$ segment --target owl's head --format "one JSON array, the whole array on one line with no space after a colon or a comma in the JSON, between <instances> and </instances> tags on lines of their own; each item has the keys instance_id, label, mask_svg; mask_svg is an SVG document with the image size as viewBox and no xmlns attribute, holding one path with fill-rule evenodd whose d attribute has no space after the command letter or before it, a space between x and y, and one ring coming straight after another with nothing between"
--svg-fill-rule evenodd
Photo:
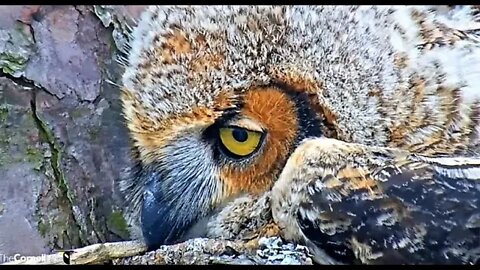
<instances>
[{"instance_id":1,"label":"owl's head","mask_svg":"<svg viewBox=\"0 0 480 270\"><path fill-rule=\"evenodd\" d=\"M229 200L244 193L262 193L271 188L291 153L302 139L319 136L328 129L324 123L328 122L318 100L318 95L324 87L317 71L319 59L327 52L315 51L315 32L319 22L330 23L319 17L315 9L276 7L207 6L197 7L162 7L150 7L143 15L134 33L123 81L124 86L122 97L124 117L132 139L138 165L133 180L133 202L141 213L141 225L144 239L150 248L175 242L185 234L191 226ZM301 20L292 19L307 16Z\"/></svg>"}]
</instances>

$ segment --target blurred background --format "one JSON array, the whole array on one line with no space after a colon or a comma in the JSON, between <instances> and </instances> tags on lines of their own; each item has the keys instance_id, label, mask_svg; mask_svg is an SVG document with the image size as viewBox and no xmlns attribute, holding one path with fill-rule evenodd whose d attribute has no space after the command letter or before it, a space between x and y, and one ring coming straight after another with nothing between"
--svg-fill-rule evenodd
<instances>
[{"instance_id":1,"label":"blurred background","mask_svg":"<svg viewBox=\"0 0 480 270\"><path fill-rule=\"evenodd\" d=\"M123 203L118 188L118 182L123 178L129 165L128 136L123 125L119 100L119 87L122 68L116 61L127 38L128 25L134 26L145 6L0 6L0 255L11 256L17 253L24 255L39 255L51 252L55 249L69 249L99 242L114 241L130 238L121 209Z\"/></svg>"}]
</instances>

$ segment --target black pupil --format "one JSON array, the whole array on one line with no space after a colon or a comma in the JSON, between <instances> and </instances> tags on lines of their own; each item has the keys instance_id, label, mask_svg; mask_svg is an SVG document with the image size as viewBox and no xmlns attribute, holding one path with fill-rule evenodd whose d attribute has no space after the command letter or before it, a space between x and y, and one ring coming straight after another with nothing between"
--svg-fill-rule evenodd
<instances>
[{"instance_id":1,"label":"black pupil","mask_svg":"<svg viewBox=\"0 0 480 270\"><path fill-rule=\"evenodd\" d=\"M248 138L248 134L245 130L236 128L235 127L232 131L232 135L234 139L240 142L245 142Z\"/></svg>"}]
</instances>

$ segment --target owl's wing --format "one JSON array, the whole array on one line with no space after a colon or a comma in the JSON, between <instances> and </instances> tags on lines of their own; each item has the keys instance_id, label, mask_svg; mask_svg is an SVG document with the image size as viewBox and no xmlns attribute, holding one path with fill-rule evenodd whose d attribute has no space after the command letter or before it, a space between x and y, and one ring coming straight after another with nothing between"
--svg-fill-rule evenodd
<instances>
[{"instance_id":1,"label":"owl's wing","mask_svg":"<svg viewBox=\"0 0 480 270\"><path fill-rule=\"evenodd\" d=\"M425 157L398 152L384 148L373 148L339 142L332 143L325 139L318 139L311 141L304 154L294 153L296 168L288 168L278 181L284 181L288 177L291 185L297 185L297 190L291 193L289 202L298 205L296 212L292 214L304 239L312 245L337 261L348 263L383 264L480 264L480 159L455 157ZM301 182L305 184L299 191L298 187Z\"/></svg>"}]
</instances>

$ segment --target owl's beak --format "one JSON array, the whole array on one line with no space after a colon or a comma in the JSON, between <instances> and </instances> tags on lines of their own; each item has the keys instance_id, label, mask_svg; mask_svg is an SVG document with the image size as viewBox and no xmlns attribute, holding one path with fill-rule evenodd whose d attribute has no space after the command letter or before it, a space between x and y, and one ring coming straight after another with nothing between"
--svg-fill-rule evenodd
<instances>
[{"instance_id":1,"label":"owl's beak","mask_svg":"<svg viewBox=\"0 0 480 270\"><path fill-rule=\"evenodd\" d=\"M172 200L163 185L161 177L153 172L145 186L143 197L143 202L141 218L141 224L144 240L149 250L153 250L158 248L162 245L167 245L174 244L180 240L184 231L193 224L196 219L195 214L191 211L179 211L178 206L174 203L178 200ZM192 215L187 214L192 212Z\"/></svg>"},{"instance_id":2,"label":"owl's beak","mask_svg":"<svg viewBox=\"0 0 480 270\"><path fill-rule=\"evenodd\" d=\"M155 249L164 244L168 244L173 241L172 236L179 232L179 228L174 227L175 222L169 220L171 208L169 206L163 199L164 197L160 186L161 180L156 177L151 177L147 183L144 190L142 211L141 218L141 223L142 231L145 242L150 250Z\"/></svg>"},{"instance_id":3,"label":"owl's beak","mask_svg":"<svg viewBox=\"0 0 480 270\"><path fill-rule=\"evenodd\" d=\"M205 216L209 214L211 210L205 205L208 205L208 198L214 197L203 191L211 189L203 189L197 185L202 183L204 178L194 175L180 175L163 172L156 171L146 173L142 176L147 176L147 180L144 187L142 211L141 216L141 226L144 240L150 251L158 248L162 245L171 245L185 240L190 238L202 236L202 229L199 229L199 233L193 236L189 234L189 229Z\"/></svg>"}]
</instances>

